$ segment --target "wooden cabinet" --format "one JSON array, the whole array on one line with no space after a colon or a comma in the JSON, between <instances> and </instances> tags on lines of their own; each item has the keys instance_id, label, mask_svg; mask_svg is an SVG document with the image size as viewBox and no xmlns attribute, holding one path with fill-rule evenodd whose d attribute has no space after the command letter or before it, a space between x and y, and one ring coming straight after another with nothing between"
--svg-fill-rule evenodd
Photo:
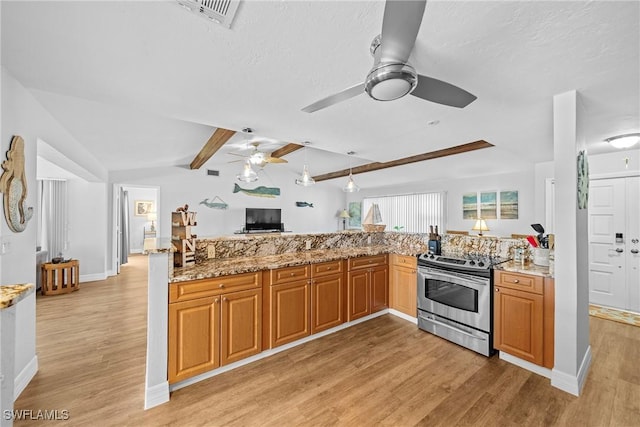
<instances>
[{"instance_id":1,"label":"wooden cabinet","mask_svg":"<svg viewBox=\"0 0 640 427\"><path fill-rule=\"evenodd\" d=\"M310 335L311 331L310 324L310 285L309 280L305 278L291 282L270 286L271 310L270 308L271 317L270 321L271 327L271 333L270 346L271 348L295 341Z\"/></svg>"},{"instance_id":2,"label":"wooden cabinet","mask_svg":"<svg viewBox=\"0 0 640 427\"><path fill-rule=\"evenodd\" d=\"M169 383L177 382L258 353L262 350L261 335L262 301L262 291L259 273L249 273L209 279L197 280L170 284L169 301L169 330L168 373Z\"/></svg>"},{"instance_id":3,"label":"wooden cabinet","mask_svg":"<svg viewBox=\"0 0 640 427\"><path fill-rule=\"evenodd\" d=\"M417 311L417 258L414 256L409 256L390 254L389 289L389 307L396 310L413 317L416 317Z\"/></svg>"},{"instance_id":4,"label":"wooden cabinet","mask_svg":"<svg viewBox=\"0 0 640 427\"><path fill-rule=\"evenodd\" d=\"M494 280L494 347L500 350L540 366L553 367L553 280L543 278L539 276L496 270Z\"/></svg>"},{"instance_id":5,"label":"wooden cabinet","mask_svg":"<svg viewBox=\"0 0 640 427\"><path fill-rule=\"evenodd\" d=\"M326 330L344 323L344 265L344 261L339 260L310 265L312 269L311 274L311 334Z\"/></svg>"},{"instance_id":6,"label":"wooden cabinet","mask_svg":"<svg viewBox=\"0 0 640 427\"><path fill-rule=\"evenodd\" d=\"M389 304L388 267L386 255L364 257L348 259L347 288L347 321L351 321L381 310L388 308Z\"/></svg>"}]
</instances>

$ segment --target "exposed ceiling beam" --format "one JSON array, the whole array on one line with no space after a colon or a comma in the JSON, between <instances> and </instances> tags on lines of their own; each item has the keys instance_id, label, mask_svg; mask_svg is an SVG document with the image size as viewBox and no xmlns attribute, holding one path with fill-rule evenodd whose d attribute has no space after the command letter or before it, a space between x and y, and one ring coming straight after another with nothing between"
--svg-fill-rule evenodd
<instances>
[{"instance_id":1,"label":"exposed ceiling beam","mask_svg":"<svg viewBox=\"0 0 640 427\"><path fill-rule=\"evenodd\" d=\"M303 146L298 144L290 143L276 150L271 153L271 157L273 157L280 158L284 156L300 149L304 147Z\"/></svg>"},{"instance_id":2,"label":"exposed ceiling beam","mask_svg":"<svg viewBox=\"0 0 640 427\"><path fill-rule=\"evenodd\" d=\"M198 169L218 151L236 132L235 131L222 128L217 128L203 147L190 164L190 169Z\"/></svg>"},{"instance_id":3,"label":"exposed ceiling beam","mask_svg":"<svg viewBox=\"0 0 640 427\"><path fill-rule=\"evenodd\" d=\"M443 157L485 148L493 147L494 145L483 140L479 140L473 142L417 155L386 162L375 162L351 168L352 173L356 174L394 167L427 160ZM342 177L349 176L350 169L343 169L345 170L336 171L312 177L317 182Z\"/></svg>"}]
</instances>

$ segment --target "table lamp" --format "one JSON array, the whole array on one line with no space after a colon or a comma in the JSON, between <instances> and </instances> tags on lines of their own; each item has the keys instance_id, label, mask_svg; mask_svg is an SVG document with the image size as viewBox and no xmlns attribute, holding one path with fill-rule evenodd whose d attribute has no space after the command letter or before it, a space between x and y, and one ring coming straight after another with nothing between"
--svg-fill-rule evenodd
<instances>
[{"instance_id":1,"label":"table lamp","mask_svg":"<svg viewBox=\"0 0 640 427\"><path fill-rule=\"evenodd\" d=\"M339 215L339 218L342 218L343 226L343 230L346 230L346 219L350 218L350 216L347 210L342 210Z\"/></svg>"},{"instance_id":2,"label":"table lamp","mask_svg":"<svg viewBox=\"0 0 640 427\"><path fill-rule=\"evenodd\" d=\"M475 224L472 229L472 230L480 232L477 235L482 236L483 231L489 231L489 229L484 219L478 218Z\"/></svg>"},{"instance_id":3,"label":"table lamp","mask_svg":"<svg viewBox=\"0 0 640 427\"><path fill-rule=\"evenodd\" d=\"M154 222L157 218L157 213L155 212L151 212L147 214L147 219L152 222L151 223L150 231L155 231L155 224Z\"/></svg>"}]
</instances>

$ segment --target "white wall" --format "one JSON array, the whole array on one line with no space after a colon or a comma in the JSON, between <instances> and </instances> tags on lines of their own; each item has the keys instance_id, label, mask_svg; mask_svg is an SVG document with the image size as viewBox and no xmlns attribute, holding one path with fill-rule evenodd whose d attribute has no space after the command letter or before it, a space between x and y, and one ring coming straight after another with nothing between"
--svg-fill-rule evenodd
<instances>
[{"instance_id":1,"label":"white wall","mask_svg":"<svg viewBox=\"0 0 640 427\"><path fill-rule=\"evenodd\" d=\"M135 201L140 200L152 201L156 210L158 203L158 191L156 188L123 186L124 190L128 191L129 213L129 253L142 253L144 238L144 231L145 227L149 229L152 222L148 220L146 216L136 216L134 206ZM161 235L161 231L156 220L157 237Z\"/></svg>"},{"instance_id":2,"label":"white wall","mask_svg":"<svg viewBox=\"0 0 640 427\"><path fill-rule=\"evenodd\" d=\"M345 206L345 196L341 190L320 184L309 187L298 186L294 182L297 175L277 165L268 165L266 169L269 176L261 175L258 181L251 183L240 183L235 177L241 167L235 163L214 168L220 170L220 176L207 176L206 166L199 170L190 170L183 167L177 167L130 171L119 171L111 173L110 180L114 183L122 183L128 186L143 185L154 185L160 187L160 206L158 210L158 219L160 226L160 237L170 238L170 223L171 213L178 207L188 204L190 210L197 212L197 226L191 231L201 237L212 237L229 235L245 226L245 207L266 208L281 208L285 230L303 233L334 231L338 230L337 212ZM241 192L232 193L236 183L242 188L252 189L259 186L280 187L281 195L274 198L249 196ZM201 202L206 199L212 200L216 195L229 205L228 210L219 210L206 207ZM305 201L314 204L314 208L300 208L295 205L295 201Z\"/></svg>"},{"instance_id":3,"label":"white wall","mask_svg":"<svg viewBox=\"0 0 640 427\"><path fill-rule=\"evenodd\" d=\"M614 174L619 177L622 174L637 174L640 170L640 148L630 150L622 150L609 153L589 156L589 167L590 177L600 177Z\"/></svg>"},{"instance_id":4,"label":"white wall","mask_svg":"<svg viewBox=\"0 0 640 427\"><path fill-rule=\"evenodd\" d=\"M530 169L516 173L480 176L472 178L464 178L456 180L436 181L421 181L406 185L393 186L370 189L364 189L357 193L350 193L347 197L347 202L359 201L366 197L439 191L447 191L447 221L445 229L468 231L473 234L471 230L476 220L462 219L462 194L470 192L517 190L519 199L519 212L518 219L490 220L486 221L490 229L485 235L498 236L509 236L513 233L524 234L534 233L530 226L533 222L543 223L544 216L538 217L535 212L534 207L537 202L534 191L534 170ZM490 165L486 165L489 170Z\"/></svg>"}]
</instances>

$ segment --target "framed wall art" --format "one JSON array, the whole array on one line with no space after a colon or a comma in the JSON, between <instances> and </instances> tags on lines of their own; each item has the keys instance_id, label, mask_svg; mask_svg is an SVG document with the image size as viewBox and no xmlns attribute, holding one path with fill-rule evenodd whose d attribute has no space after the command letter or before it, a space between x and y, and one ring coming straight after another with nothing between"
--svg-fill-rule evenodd
<instances>
[{"instance_id":1,"label":"framed wall art","mask_svg":"<svg viewBox=\"0 0 640 427\"><path fill-rule=\"evenodd\" d=\"M154 202L146 200L135 200L134 203L134 216L146 216L150 213L155 211L154 206Z\"/></svg>"}]
</instances>

